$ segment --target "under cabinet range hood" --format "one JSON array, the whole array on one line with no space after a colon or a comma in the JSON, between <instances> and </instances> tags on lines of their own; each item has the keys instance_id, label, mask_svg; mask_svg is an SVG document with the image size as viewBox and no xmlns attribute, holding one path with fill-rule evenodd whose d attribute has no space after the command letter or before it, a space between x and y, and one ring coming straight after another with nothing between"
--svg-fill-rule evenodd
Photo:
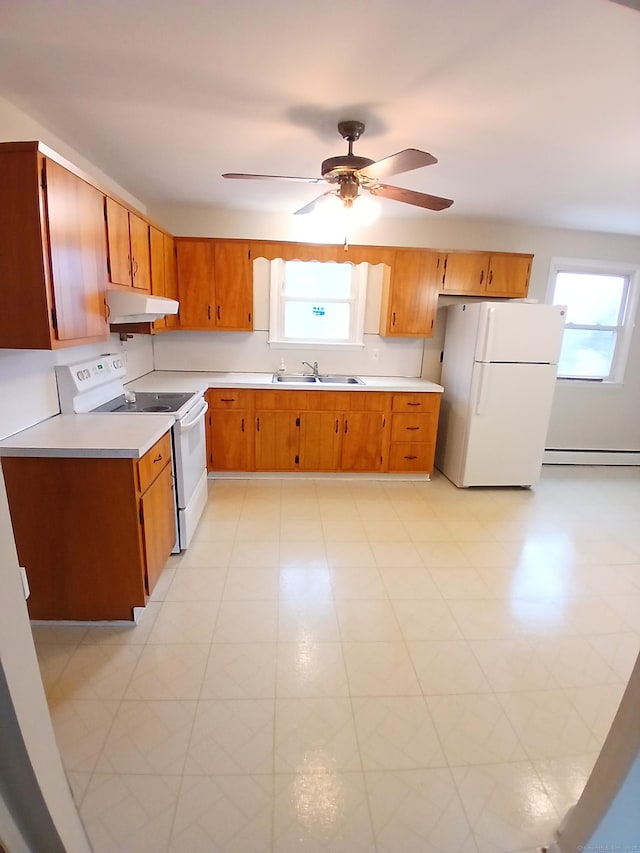
<instances>
[{"instance_id":1,"label":"under cabinet range hood","mask_svg":"<svg viewBox=\"0 0 640 853\"><path fill-rule=\"evenodd\" d=\"M107 290L107 302L109 309L109 324L118 324L152 322L169 314L177 314L179 306L178 301L131 290Z\"/></svg>"}]
</instances>

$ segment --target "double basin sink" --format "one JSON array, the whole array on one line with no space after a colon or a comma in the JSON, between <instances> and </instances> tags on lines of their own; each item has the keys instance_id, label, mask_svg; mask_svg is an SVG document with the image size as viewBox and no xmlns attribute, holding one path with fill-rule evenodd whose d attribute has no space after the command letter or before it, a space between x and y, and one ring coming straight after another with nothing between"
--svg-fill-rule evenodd
<instances>
[{"instance_id":1,"label":"double basin sink","mask_svg":"<svg viewBox=\"0 0 640 853\"><path fill-rule=\"evenodd\" d=\"M298 375L273 373L273 383L306 384L313 384L318 383L340 385L363 385L364 383L358 376L319 374L321 375L304 374Z\"/></svg>"}]
</instances>

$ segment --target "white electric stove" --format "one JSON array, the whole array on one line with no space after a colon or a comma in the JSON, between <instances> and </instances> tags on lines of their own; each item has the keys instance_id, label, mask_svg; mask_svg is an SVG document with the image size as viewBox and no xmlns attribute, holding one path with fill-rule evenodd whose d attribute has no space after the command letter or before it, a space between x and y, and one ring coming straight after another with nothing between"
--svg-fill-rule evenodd
<instances>
[{"instance_id":1,"label":"white electric stove","mask_svg":"<svg viewBox=\"0 0 640 853\"><path fill-rule=\"evenodd\" d=\"M100 357L69 365L55 366L61 411L65 413L144 414L167 413L175 418L172 434L173 466L176 489L176 525L177 535L175 552L188 548L207 501L207 487L205 418L208 406L201 392L190 393L178 392L131 392L124 389L126 370L122 357L116 354L106 354Z\"/></svg>"}]
</instances>

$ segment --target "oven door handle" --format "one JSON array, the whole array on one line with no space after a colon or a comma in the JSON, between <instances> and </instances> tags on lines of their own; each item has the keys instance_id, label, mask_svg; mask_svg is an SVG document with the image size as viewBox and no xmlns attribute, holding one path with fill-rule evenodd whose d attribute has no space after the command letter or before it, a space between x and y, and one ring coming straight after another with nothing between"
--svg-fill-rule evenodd
<instances>
[{"instance_id":1,"label":"oven door handle","mask_svg":"<svg viewBox=\"0 0 640 853\"><path fill-rule=\"evenodd\" d=\"M209 407L207 402L202 398L201 404L195 409L195 414L192 418L178 421L178 424L182 432L186 432L194 428L201 419L203 419Z\"/></svg>"}]
</instances>

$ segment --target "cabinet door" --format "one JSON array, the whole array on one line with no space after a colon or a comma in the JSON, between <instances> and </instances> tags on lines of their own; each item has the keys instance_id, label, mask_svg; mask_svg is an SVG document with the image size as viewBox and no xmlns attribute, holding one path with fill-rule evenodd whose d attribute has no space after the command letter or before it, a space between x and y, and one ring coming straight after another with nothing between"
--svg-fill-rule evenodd
<instances>
[{"instance_id":1,"label":"cabinet door","mask_svg":"<svg viewBox=\"0 0 640 853\"><path fill-rule=\"evenodd\" d=\"M131 254L132 282L133 287L149 293L151 284L150 263L150 225L134 213L130 212L129 219Z\"/></svg>"},{"instance_id":2,"label":"cabinet door","mask_svg":"<svg viewBox=\"0 0 640 853\"><path fill-rule=\"evenodd\" d=\"M149 236L150 238L150 290L153 295L163 297L165 296L165 263L164 234L155 227L150 226ZM152 323L155 330L162 330L166 328L166 318L162 317Z\"/></svg>"},{"instance_id":3,"label":"cabinet door","mask_svg":"<svg viewBox=\"0 0 640 853\"><path fill-rule=\"evenodd\" d=\"M175 239L170 235L165 233L163 236L164 258L164 292L166 297L178 301L179 297L178 292L176 256ZM177 328L179 323L178 314L173 314L165 316L165 328L170 329Z\"/></svg>"},{"instance_id":4,"label":"cabinet door","mask_svg":"<svg viewBox=\"0 0 640 853\"><path fill-rule=\"evenodd\" d=\"M381 469L384 428L385 419L383 413L367 412L352 412L344 416L341 458L341 471L377 471Z\"/></svg>"},{"instance_id":5,"label":"cabinet door","mask_svg":"<svg viewBox=\"0 0 640 853\"><path fill-rule=\"evenodd\" d=\"M215 329L215 320L213 308L214 266L213 244L206 240L176 240L178 289L180 306L179 311L179 326L184 329Z\"/></svg>"},{"instance_id":6,"label":"cabinet door","mask_svg":"<svg viewBox=\"0 0 640 853\"><path fill-rule=\"evenodd\" d=\"M452 253L447 255L444 279L441 288L443 293L467 294L477 294L481 295L485 293L489 259L486 254L478 253Z\"/></svg>"},{"instance_id":7,"label":"cabinet door","mask_svg":"<svg viewBox=\"0 0 640 853\"><path fill-rule=\"evenodd\" d=\"M505 255L492 255L490 261L486 292L494 296L525 297L528 291L531 261L531 256Z\"/></svg>"},{"instance_id":8,"label":"cabinet door","mask_svg":"<svg viewBox=\"0 0 640 853\"><path fill-rule=\"evenodd\" d=\"M289 471L298 469L299 427L299 419L296 413L285 411L256 411L255 420L255 470L272 470Z\"/></svg>"},{"instance_id":9,"label":"cabinet door","mask_svg":"<svg viewBox=\"0 0 640 853\"><path fill-rule=\"evenodd\" d=\"M340 457L340 447L343 419L342 413L337 413L317 411L309 411L301 413L300 420L300 470L309 471L336 471L339 465Z\"/></svg>"},{"instance_id":10,"label":"cabinet door","mask_svg":"<svg viewBox=\"0 0 640 853\"><path fill-rule=\"evenodd\" d=\"M106 255L102 193L53 161L46 161L46 198L56 337L61 341L104 336L108 333L105 300L107 281L105 261Z\"/></svg>"},{"instance_id":11,"label":"cabinet door","mask_svg":"<svg viewBox=\"0 0 640 853\"><path fill-rule=\"evenodd\" d=\"M397 250L395 254L390 276L389 293L386 303L386 314L383 318L384 327L381 331L382 335L410 337L432 337L437 304L439 277L444 266L445 256L435 252L419 251L403 251Z\"/></svg>"},{"instance_id":12,"label":"cabinet door","mask_svg":"<svg viewBox=\"0 0 640 853\"><path fill-rule=\"evenodd\" d=\"M109 276L110 283L130 286L132 282L129 225L129 215L127 209L114 200L107 196L105 204L107 227Z\"/></svg>"},{"instance_id":13,"label":"cabinet door","mask_svg":"<svg viewBox=\"0 0 640 853\"><path fill-rule=\"evenodd\" d=\"M219 242L214 244L215 320L216 329L225 330L251 331L253 327L253 302L252 269L249 257L249 243Z\"/></svg>"},{"instance_id":14,"label":"cabinet door","mask_svg":"<svg viewBox=\"0 0 640 853\"><path fill-rule=\"evenodd\" d=\"M151 593L170 556L176 538L175 519L175 506L171 466L169 463L140 499L146 572L147 594Z\"/></svg>"},{"instance_id":15,"label":"cabinet door","mask_svg":"<svg viewBox=\"0 0 640 853\"><path fill-rule=\"evenodd\" d=\"M209 470L244 471L250 470L251 454L251 424L247 411L212 411L209 416Z\"/></svg>"}]
</instances>

